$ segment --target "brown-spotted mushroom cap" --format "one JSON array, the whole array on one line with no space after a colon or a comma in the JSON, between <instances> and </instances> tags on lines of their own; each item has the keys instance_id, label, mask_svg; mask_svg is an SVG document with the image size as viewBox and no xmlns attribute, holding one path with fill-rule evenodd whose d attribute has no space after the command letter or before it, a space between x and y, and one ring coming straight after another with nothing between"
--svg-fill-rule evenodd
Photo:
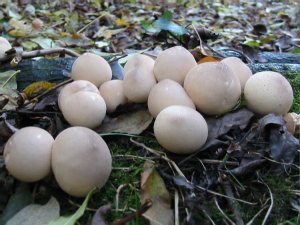
<instances>
[{"instance_id":1,"label":"brown-spotted mushroom cap","mask_svg":"<svg viewBox=\"0 0 300 225\"><path fill-rule=\"evenodd\" d=\"M84 127L71 127L61 132L55 139L52 150L52 167L55 178L57 180L58 184L64 191L73 196L80 197L84 197L89 191L95 187L101 188L105 185L110 175L112 167L112 158L108 147L104 140L96 132Z\"/></svg>"},{"instance_id":2,"label":"brown-spotted mushroom cap","mask_svg":"<svg viewBox=\"0 0 300 225\"><path fill-rule=\"evenodd\" d=\"M241 94L241 89L239 79L235 76L231 70L226 64L219 62L208 62L206 63L200 64L190 70L186 77L184 84L184 88L195 104L197 109L201 112L210 115L216 115L225 113L232 109L238 102Z\"/></svg>"},{"instance_id":3,"label":"brown-spotted mushroom cap","mask_svg":"<svg viewBox=\"0 0 300 225\"><path fill-rule=\"evenodd\" d=\"M7 169L13 176L22 181L27 182L34 182L44 178L50 173L51 167L51 153L52 145L54 141L53 137L46 131L40 128L36 127L26 127L19 130L10 137L5 146L4 151L4 156L5 164Z\"/></svg>"},{"instance_id":4,"label":"brown-spotted mushroom cap","mask_svg":"<svg viewBox=\"0 0 300 225\"><path fill-rule=\"evenodd\" d=\"M157 80L158 81L160 81L164 79L171 79L177 82L182 85L187 74L190 69L197 65L197 64L192 54L186 49L180 46L176 46L165 50L160 53L155 61L154 68L154 73Z\"/></svg>"},{"instance_id":5,"label":"brown-spotted mushroom cap","mask_svg":"<svg viewBox=\"0 0 300 225\"><path fill-rule=\"evenodd\" d=\"M123 81L121 80L112 80L104 82L102 85L101 85L99 90L101 95L104 99L107 107L107 112L110 113L114 112L118 106L127 103L128 100L124 94L123 87Z\"/></svg>"},{"instance_id":6,"label":"brown-spotted mushroom cap","mask_svg":"<svg viewBox=\"0 0 300 225\"><path fill-rule=\"evenodd\" d=\"M187 154L191 153L195 151L204 145L207 139L208 133L208 129L207 124L205 120L200 113L190 107L175 105L166 108L161 111L156 118L154 125L154 133L157 140L164 148L171 152L179 154Z\"/></svg>"},{"instance_id":7,"label":"brown-spotted mushroom cap","mask_svg":"<svg viewBox=\"0 0 300 225\"><path fill-rule=\"evenodd\" d=\"M135 103L142 103L147 102L148 96L152 87L156 84L156 80L152 71L145 67L138 67L134 69L132 69L126 73L123 81L123 85L124 95L131 101Z\"/></svg>"},{"instance_id":8,"label":"brown-spotted mushroom cap","mask_svg":"<svg viewBox=\"0 0 300 225\"><path fill-rule=\"evenodd\" d=\"M138 67L147 68L152 71L153 71L155 60L150 57L146 55L140 54L136 54L132 56L128 59L128 60L124 66L124 72L126 76L126 73L133 69L137 68Z\"/></svg>"},{"instance_id":9,"label":"brown-spotted mushroom cap","mask_svg":"<svg viewBox=\"0 0 300 225\"><path fill-rule=\"evenodd\" d=\"M244 94L246 101L247 107L254 112L264 115L266 114L273 113L283 115L287 113L291 107L293 102L293 91L291 86L287 79L279 73L270 71L266 71L262 72L259 72L250 77L250 78L246 83L244 90Z\"/></svg>"},{"instance_id":10,"label":"brown-spotted mushroom cap","mask_svg":"<svg viewBox=\"0 0 300 225\"><path fill-rule=\"evenodd\" d=\"M95 85L99 88L101 84L107 81L112 79L112 71L110 66L108 62L103 58L102 57L92 53L84 53L84 54L78 57L75 61L72 66L71 74L71 78L75 80L85 80L89 81Z\"/></svg>"},{"instance_id":11,"label":"brown-spotted mushroom cap","mask_svg":"<svg viewBox=\"0 0 300 225\"><path fill-rule=\"evenodd\" d=\"M148 107L149 111L153 117L156 117L160 111L161 111L165 108L172 105L182 105L195 109L195 105L194 104L181 85L175 81L168 79L166 79L159 82L154 86L152 88L148 97Z\"/></svg>"},{"instance_id":12,"label":"brown-spotted mushroom cap","mask_svg":"<svg viewBox=\"0 0 300 225\"><path fill-rule=\"evenodd\" d=\"M8 41L6 41L8 40L2 37L0 37L0 58L3 58L5 56L5 52L10 49L12 48L12 47Z\"/></svg>"},{"instance_id":13,"label":"brown-spotted mushroom cap","mask_svg":"<svg viewBox=\"0 0 300 225\"><path fill-rule=\"evenodd\" d=\"M65 86L62 90L59 96L59 106L65 119L73 126L82 126L90 128L95 128L101 124L106 114L106 106L105 102L100 93L97 87L88 81L83 81L79 80L71 83ZM81 85L82 81L84 83Z\"/></svg>"},{"instance_id":14,"label":"brown-spotted mushroom cap","mask_svg":"<svg viewBox=\"0 0 300 225\"><path fill-rule=\"evenodd\" d=\"M236 57L230 57L223 59L221 62L226 64L238 78L240 82L241 87L243 92L246 81L252 76L252 72L250 69L243 61Z\"/></svg>"}]
</instances>

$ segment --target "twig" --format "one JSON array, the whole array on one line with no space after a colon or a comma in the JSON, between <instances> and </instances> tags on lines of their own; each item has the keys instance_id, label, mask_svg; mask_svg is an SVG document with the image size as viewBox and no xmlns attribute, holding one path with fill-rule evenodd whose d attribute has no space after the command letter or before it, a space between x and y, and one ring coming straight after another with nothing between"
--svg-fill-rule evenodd
<instances>
[{"instance_id":1,"label":"twig","mask_svg":"<svg viewBox=\"0 0 300 225\"><path fill-rule=\"evenodd\" d=\"M265 206L259 210L252 218L246 225L251 225L255 220L262 212L263 211L268 207L266 206Z\"/></svg>"},{"instance_id":2,"label":"twig","mask_svg":"<svg viewBox=\"0 0 300 225\"><path fill-rule=\"evenodd\" d=\"M117 191L115 199L116 210L119 210L119 198L121 190L126 186L128 185L125 184L121 184L117 189Z\"/></svg>"},{"instance_id":3,"label":"twig","mask_svg":"<svg viewBox=\"0 0 300 225\"><path fill-rule=\"evenodd\" d=\"M24 107L30 104L38 101L43 97L49 93L55 90L60 87L73 81L72 79L68 79L68 80L62 82L47 90L34 98L22 105L22 107Z\"/></svg>"},{"instance_id":4,"label":"twig","mask_svg":"<svg viewBox=\"0 0 300 225\"><path fill-rule=\"evenodd\" d=\"M129 214L129 215L124 218L119 220L112 223L111 225L125 225L129 222L140 216L148 210L152 205L152 204L151 200L147 199L145 203L134 213Z\"/></svg>"},{"instance_id":5,"label":"twig","mask_svg":"<svg viewBox=\"0 0 300 225\"><path fill-rule=\"evenodd\" d=\"M263 220L262 225L265 225L267 221L268 217L269 217L273 207L274 203L273 195L270 188L269 187L265 182L259 182L261 181L257 182L260 183L266 186L269 192L270 196L271 203L269 208Z\"/></svg>"},{"instance_id":6,"label":"twig","mask_svg":"<svg viewBox=\"0 0 300 225\"><path fill-rule=\"evenodd\" d=\"M80 56L80 54L75 52L72 50L65 48L51 48L49 49L41 49L22 53L21 56L22 59L31 58L53 54L65 54L71 56L76 57ZM14 53L13 55L7 55L2 58L0 58L0 63L3 62L9 61L15 57Z\"/></svg>"},{"instance_id":7,"label":"twig","mask_svg":"<svg viewBox=\"0 0 300 225\"><path fill-rule=\"evenodd\" d=\"M220 212L231 225L235 225L235 224L226 214L221 208L219 205L216 197L214 197L214 200L215 204Z\"/></svg>"},{"instance_id":8,"label":"twig","mask_svg":"<svg viewBox=\"0 0 300 225\"><path fill-rule=\"evenodd\" d=\"M228 202L231 207L233 210L233 212L235 216L236 222L235 224L240 225L244 225L244 222L237 207L237 205L234 200L234 196L233 191L229 182L227 181L222 183L223 185L223 187L227 196L231 197L231 198Z\"/></svg>"},{"instance_id":9,"label":"twig","mask_svg":"<svg viewBox=\"0 0 300 225\"><path fill-rule=\"evenodd\" d=\"M92 24L103 17L109 14L106 12L103 13L99 16L87 24L79 30L77 32L78 34L81 33Z\"/></svg>"},{"instance_id":10,"label":"twig","mask_svg":"<svg viewBox=\"0 0 300 225\"><path fill-rule=\"evenodd\" d=\"M187 183L193 186L198 189L209 193L215 195L225 198L227 198L241 202L247 204L252 205L256 205L256 203L254 203L228 196L222 194L208 189L198 185L195 185L188 180L179 168L175 162L164 155L164 153L158 151L148 147L142 143L135 141L131 138L130 141L138 146L139 146L152 153L160 157L165 160L169 163L171 163L174 168L178 174L184 178Z\"/></svg>"},{"instance_id":11,"label":"twig","mask_svg":"<svg viewBox=\"0 0 300 225\"><path fill-rule=\"evenodd\" d=\"M177 189L175 189L174 200L174 208L175 214L174 212L175 216L175 225L179 225L180 224L179 219L179 194Z\"/></svg>"}]
</instances>

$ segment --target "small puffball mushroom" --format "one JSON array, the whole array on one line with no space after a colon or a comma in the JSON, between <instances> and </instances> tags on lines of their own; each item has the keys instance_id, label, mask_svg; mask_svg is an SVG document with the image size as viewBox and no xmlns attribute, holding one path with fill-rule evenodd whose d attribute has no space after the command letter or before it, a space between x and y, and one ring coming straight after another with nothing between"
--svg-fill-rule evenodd
<instances>
[{"instance_id":1,"label":"small puffball mushroom","mask_svg":"<svg viewBox=\"0 0 300 225\"><path fill-rule=\"evenodd\" d=\"M58 98L58 103L59 107L62 112L65 119L73 126L82 126L90 128L94 128L100 125L105 116L106 112L106 106L105 102L100 93L97 87L91 83L87 81L77 80L65 86L61 91Z\"/></svg>"},{"instance_id":2,"label":"small puffball mushroom","mask_svg":"<svg viewBox=\"0 0 300 225\"><path fill-rule=\"evenodd\" d=\"M99 90L101 95L104 99L107 107L107 112L110 113L114 112L118 106L127 103L128 100L124 94L123 87L123 81L121 80L112 80L104 82L102 85L101 85Z\"/></svg>"},{"instance_id":3,"label":"small puffball mushroom","mask_svg":"<svg viewBox=\"0 0 300 225\"><path fill-rule=\"evenodd\" d=\"M240 97L241 93L241 88L240 83L238 79L233 73L229 67L225 64L220 62L209 62L200 64L195 67L189 71L184 82L184 88L195 104L198 110L209 115L216 115L225 113L232 109L237 103Z\"/></svg>"},{"instance_id":4,"label":"small puffball mushroom","mask_svg":"<svg viewBox=\"0 0 300 225\"><path fill-rule=\"evenodd\" d=\"M299 114L292 112L293 113L288 113L284 115L284 120L286 124L286 126L288 130L291 134L298 135L300 134L300 114Z\"/></svg>"},{"instance_id":5,"label":"small puffball mushroom","mask_svg":"<svg viewBox=\"0 0 300 225\"><path fill-rule=\"evenodd\" d=\"M149 95L148 100L148 108L152 116L155 117L165 108L172 105L182 105L195 109L195 105L194 104L181 85L175 81L168 79L166 79L159 82L154 86L152 88Z\"/></svg>"},{"instance_id":6,"label":"small puffball mushroom","mask_svg":"<svg viewBox=\"0 0 300 225\"><path fill-rule=\"evenodd\" d=\"M112 158L108 147L104 140L95 132L85 127L72 127L65 130L58 135L55 140L52 149L52 167L55 178L61 188L70 195L78 197L84 197L89 191L95 187L101 188L105 185L110 175L112 168Z\"/></svg>"},{"instance_id":7,"label":"small puffball mushroom","mask_svg":"<svg viewBox=\"0 0 300 225\"><path fill-rule=\"evenodd\" d=\"M6 41L8 40L2 37L0 37L0 58L3 58L5 56L5 52L10 49L12 48L12 47L8 41Z\"/></svg>"},{"instance_id":8,"label":"small puffball mushroom","mask_svg":"<svg viewBox=\"0 0 300 225\"><path fill-rule=\"evenodd\" d=\"M152 71L147 68L142 67L138 67L134 69L132 69L126 73L123 81L123 85L124 95L131 101L135 103L143 103L147 101L151 88L156 84L156 80Z\"/></svg>"},{"instance_id":9,"label":"small puffball mushroom","mask_svg":"<svg viewBox=\"0 0 300 225\"><path fill-rule=\"evenodd\" d=\"M165 50L160 53L155 61L154 68L154 73L157 80L158 81L160 81L164 79L171 79L177 82L182 85L187 74L190 69L197 65L197 64L192 54L186 49L180 46L176 46Z\"/></svg>"},{"instance_id":10,"label":"small puffball mushroom","mask_svg":"<svg viewBox=\"0 0 300 225\"><path fill-rule=\"evenodd\" d=\"M124 67L124 72L125 74L131 70L138 67L148 68L149 70L153 71L155 60L150 57L146 55L140 54L136 54L129 58Z\"/></svg>"},{"instance_id":11,"label":"small puffball mushroom","mask_svg":"<svg viewBox=\"0 0 300 225\"><path fill-rule=\"evenodd\" d=\"M190 107L175 105L174 106L170 106L161 111L156 118L154 125L154 133L157 140L164 148L171 152L179 154L187 154L191 153L195 151L204 145L207 139L208 133L208 129L207 124L205 120L200 113Z\"/></svg>"},{"instance_id":12,"label":"small puffball mushroom","mask_svg":"<svg viewBox=\"0 0 300 225\"><path fill-rule=\"evenodd\" d=\"M51 153L52 145L54 141L53 137L46 131L40 128L36 127L26 127L19 130L10 137L5 146L4 151L4 158L6 167L9 172L15 177L20 180L24 182L34 182L44 178L50 173L51 167Z\"/></svg>"},{"instance_id":13,"label":"small puffball mushroom","mask_svg":"<svg viewBox=\"0 0 300 225\"><path fill-rule=\"evenodd\" d=\"M243 61L236 57L230 57L223 59L221 62L226 64L238 78L239 79L242 91L243 92L246 81L252 76L252 72L250 69Z\"/></svg>"},{"instance_id":14,"label":"small puffball mushroom","mask_svg":"<svg viewBox=\"0 0 300 225\"><path fill-rule=\"evenodd\" d=\"M110 66L108 62L103 58L102 57L92 53L84 53L84 54L78 57L75 61L72 66L71 74L71 78L75 80L85 80L89 81L98 87L104 82L112 79L112 71Z\"/></svg>"},{"instance_id":15,"label":"small puffball mushroom","mask_svg":"<svg viewBox=\"0 0 300 225\"><path fill-rule=\"evenodd\" d=\"M244 90L244 94L246 101L247 107L254 112L263 115L271 113L282 115L287 113L291 107L293 102L293 91L291 86L284 76L279 73L270 71L265 71L263 72L259 72L250 77L250 78L246 83Z\"/></svg>"}]
</instances>

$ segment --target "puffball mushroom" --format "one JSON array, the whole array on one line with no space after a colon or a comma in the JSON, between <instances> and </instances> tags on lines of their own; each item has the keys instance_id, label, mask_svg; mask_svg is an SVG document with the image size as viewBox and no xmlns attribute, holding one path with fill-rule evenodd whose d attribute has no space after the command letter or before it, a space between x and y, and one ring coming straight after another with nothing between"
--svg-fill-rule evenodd
<instances>
[{"instance_id":1,"label":"puffball mushroom","mask_svg":"<svg viewBox=\"0 0 300 225\"><path fill-rule=\"evenodd\" d=\"M230 57L223 59L221 62L226 64L238 78L239 79L242 91L243 92L246 81L252 76L252 72L250 69L243 61L236 57Z\"/></svg>"},{"instance_id":2,"label":"puffball mushroom","mask_svg":"<svg viewBox=\"0 0 300 225\"><path fill-rule=\"evenodd\" d=\"M94 128L100 125L106 114L106 106L105 102L100 93L97 87L89 81L78 80L66 85L61 91L58 98L58 104L61 111L65 119L73 126L82 126L90 128Z\"/></svg>"},{"instance_id":3,"label":"puffball mushroom","mask_svg":"<svg viewBox=\"0 0 300 225\"><path fill-rule=\"evenodd\" d=\"M4 159L6 167L10 174L11 174L18 179L24 182L34 182L44 178L50 173L51 167L51 153L52 145L54 141L53 137L46 131L40 128L36 127L26 127L19 130L10 137L5 146L4 151Z\"/></svg>"},{"instance_id":4,"label":"puffball mushroom","mask_svg":"<svg viewBox=\"0 0 300 225\"><path fill-rule=\"evenodd\" d=\"M54 175L58 184L64 191L73 196L80 197L84 197L89 191L95 187L101 188L105 185L110 175L112 168L112 158L108 147L104 140L96 132L84 127L71 127L61 132L55 139L52 149L52 167Z\"/></svg>"},{"instance_id":5,"label":"puffball mushroom","mask_svg":"<svg viewBox=\"0 0 300 225\"><path fill-rule=\"evenodd\" d=\"M104 99L107 107L107 112L110 113L114 112L119 105L123 105L124 104L128 101L125 95L124 96L123 85L123 81L121 80L112 80L104 82L102 85L101 85L99 90L101 95Z\"/></svg>"},{"instance_id":6,"label":"puffball mushroom","mask_svg":"<svg viewBox=\"0 0 300 225\"><path fill-rule=\"evenodd\" d=\"M152 88L148 97L148 108L150 112L153 117L156 117L160 111L161 111L165 108L172 105L182 105L195 109L195 105L194 104L181 85L175 81L168 79L166 79L159 82L155 85Z\"/></svg>"},{"instance_id":7,"label":"puffball mushroom","mask_svg":"<svg viewBox=\"0 0 300 225\"><path fill-rule=\"evenodd\" d=\"M103 58L102 57L92 53L84 53L84 54L78 57L75 61L72 66L71 74L71 78L75 80L85 80L89 81L98 87L104 82L112 79L112 71L110 66L108 62Z\"/></svg>"},{"instance_id":8,"label":"puffball mushroom","mask_svg":"<svg viewBox=\"0 0 300 225\"><path fill-rule=\"evenodd\" d=\"M182 85L187 74L190 69L197 65L197 64L192 54L186 49L180 46L176 46L165 50L160 53L155 61L154 68L154 73L157 80L158 81L160 81L164 79L171 79L177 82Z\"/></svg>"},{"instance_id":9,"label":"puffball mushroom","mask_svg":"<svg viewBox=\"0 0 300 225\"><path fill-rule=\"evenodd\" d=\"M231 69L225 64L220 62L209 62L200 64L190 70L185 79L184 84L184 88L196 106L197 109L202 112L209 115L216 115L225 113L232 109L237 103L240 97L241 93L241 88L239 80L233 73Z\"/></svg>"},{"instance_id":10,"label":"puffball mushroom","mask_svg":"<svg viewBox=\"0 0 300 225\"><path fill-rule=\"evenodd\" d=\"M10 49L12 48L12 47L8 41L6 41L8 40L2 37L0 37L0 58L3 58L5 56L5 52Z\"/></svg>"},{"instance_id":11,"label":"puffball mushroom","mask_svg":"<svg viewBox=\"0 0 300 225\"><path fill-rule=\"evenodd\" d=\"M151 88L156 84L156 80L154 76L153 71L148 68L144 67L138 67L133 69L132 69L126 73L124 77L123 84L124 95L131 101L135 103L143 103L147 101Z\"/></svg>"},{"instance_id":12,"label":"puffball mushroom","mask_svg":"<svg viewBox=\"0 0 300 225\"><path fill-rule=\"evenodd\" d=\"M131 57L130 57L124 66L124 72L125 74L131 70L138 67L148 68L149 70L153 71L155 60L150 57L146 55L140 54L136 54Z\"/></svg>"},{"instance_id":13,"label":"puffball mushroom","mask_svg":"<svg viewBox=\"0 0 300 225\"><path fill-rule=\"evenodd\" d=\"M259 72L250 77L250 79L246 82L244 90L244 94L246 101L247 107L254 112L263 115L271 113L282 115L287 113L291 107L293 102L293 91L291 86L284 76L279 73L270 71L265 71L263 72Z\"/></svg>"},{"instance_id":14,"label":"puffball mushroom","mask_svg":"<svg viewBox=\"0 0 300 225\"><path fill-rule=\"evenodd\" d=\"M157 140L164 148L171 152L179 154L187 154L191 153L195 151L204 145L207 139L208 133L208 129L207 124L205 120L200 113L195 110L191 108L186 106L174 105L166 108L161 111L156 118L154 125L154 133Z\"/></svg>"}]
</instances>

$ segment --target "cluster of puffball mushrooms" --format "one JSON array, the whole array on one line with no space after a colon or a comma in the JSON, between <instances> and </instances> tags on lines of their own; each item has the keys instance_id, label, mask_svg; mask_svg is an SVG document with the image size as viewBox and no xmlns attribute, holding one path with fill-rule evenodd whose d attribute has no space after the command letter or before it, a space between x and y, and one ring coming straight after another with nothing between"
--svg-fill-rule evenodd
<instances>
[{"instance_id":1,"label":"cluster of puffball mushrooms","mask_svg":"<svg viewBox=\"0 0 300 225\"><path fill-rule=\"evenodd\" d=\"M130 103L147 103L149 111L155 119L154 126L154 134L160 145L169 151L178 154L188 154L194 152L205 144L208 134L208 126L202 114L209 115L221 115L233 109L238 103L243 92L248 108L254 112L262 115L272 113L283 115L289 111L293 101L293 92L290 84L281 74L269 71L260 72L253 75L248 66L239 59L234 57L226 58L219 62L208 62L198 65L191 53L183 47L175 46L161 52L155 60L147 55L137 54L128 59L124 67L125 74L123 80L112 80L112 72L109 64L100 56L90 53L85 53L77 58L72 67L71 76L74 81L63 88L60 92L58 99L58 105L65 119L72 127L65 129L55 139L45 130L35 127L26 127L19 130L8 140L4 150L4 155L6 167L10 173L18 179L27 182L37 181L45 177L52 171L59 186L70 195L81 197L86 195L93 187L102 187L110 177L112 160L109 148L105 142L93 129L101 125L106 113L113 113L119 105Z\"/></svg>"}]
</instances>

